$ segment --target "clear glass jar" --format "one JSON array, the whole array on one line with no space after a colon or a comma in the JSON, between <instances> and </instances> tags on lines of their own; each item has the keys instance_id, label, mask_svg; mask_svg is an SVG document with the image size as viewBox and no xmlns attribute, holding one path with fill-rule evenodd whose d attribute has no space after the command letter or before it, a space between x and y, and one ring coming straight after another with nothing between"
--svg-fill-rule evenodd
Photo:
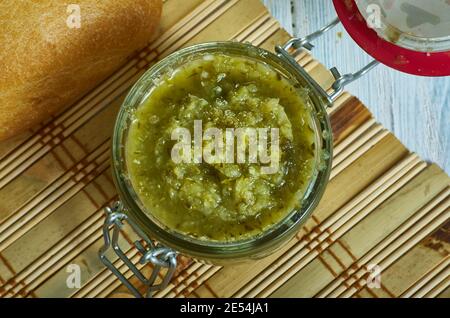
<instances>
[{"instance_id":1,"label":"clear glass jar","mask_svg":"<svg viewBox=\"0 0 450 318\"><path fill-rule=\"evenodd\" d=\"M331 168L332 154L332 132L326 109L330 104L330 100L317 91L317 85L311 85L311 79L305 78L292 63L287 62L284 58L249 44L233 42L214 42L195 45L176 52L161 61L148 70L132 89L126 98L120 110L115 126L112 149L113 175L125 213L145 234L178 252L205 262L219 264L263 257L293 237L301 226L312 213L322 196L328 181ZM315 165L314 172L306 191L301 201L301 208L290 212L286 217L256 237L240 241L223 243L200 240L187 236L168 228L151 215L151 211L145 212L145 208L132 186L127 169L127 165L125 153L129 127L133 118L133 113L146 99L154 86L154 82L160 75L175 69L197 54L215 53L220 52L235 56L248 57L265 63L294 83L299 83L307 92L312 110L313 126L315 133Z\"/></svg>"}]
</instances>

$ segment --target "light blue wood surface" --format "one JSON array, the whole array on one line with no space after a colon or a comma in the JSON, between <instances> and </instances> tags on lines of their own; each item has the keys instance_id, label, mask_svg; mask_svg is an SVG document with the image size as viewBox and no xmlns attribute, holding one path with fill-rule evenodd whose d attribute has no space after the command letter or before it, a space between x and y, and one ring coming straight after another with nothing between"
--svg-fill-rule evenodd
<instances>
[{"instance_id":1,"label":"light blue wood surface","mask_svg":"<svg viewBox=\"0 0 450 318\"><path fill-rule=\"evenodd\" d=\"M379 122L394 133L410 150L417 153L425 160L437 163L449 174L450 170L450 77L440 78L425 78L404 74L380 64L363 78L347 87L347 91L360 98L371 111ZM315 31L335 18L336 14L331 0L263 0L273 15L278 19L285 29L296 36L303 36ZM341 73L354 71L368 63L371 59L363 50L358 47L345 31L340 25L315 42L313 54L316 58L329 67L337 66Z\"/></svg>"}]
</instances>

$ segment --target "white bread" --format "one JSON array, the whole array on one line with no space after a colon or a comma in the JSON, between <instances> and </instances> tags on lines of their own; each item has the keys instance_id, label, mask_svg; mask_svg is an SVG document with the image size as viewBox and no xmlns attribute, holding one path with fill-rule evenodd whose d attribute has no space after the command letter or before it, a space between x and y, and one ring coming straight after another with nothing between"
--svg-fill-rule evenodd
<instances>
[{"instance_id":1,"label":"white bread","mask_svg":"<svg viewBox=\"0 0 450 318\"><path fill-rule=\"evenodd\" d=\"M162 0L80 0L74 1L56 0L0 0L0 140L13 136L41 122L62 108L73 103L122 65L131 54L142 48L153 38L159 22L162 8ZM78 4L80 11L80 28L77 28L77 11L70 11L69 4ZM75 13L75 19L70 18Z\"/></svg>"}]
</instances>

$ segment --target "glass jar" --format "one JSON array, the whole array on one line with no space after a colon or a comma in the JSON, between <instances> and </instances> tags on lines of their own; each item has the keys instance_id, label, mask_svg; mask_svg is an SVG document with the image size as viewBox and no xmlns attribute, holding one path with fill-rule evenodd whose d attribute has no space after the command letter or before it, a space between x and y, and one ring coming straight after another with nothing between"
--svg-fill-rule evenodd
<instances>
[{"instance_id":1,"label":"glass jar","mask_svg":"<svg viewBox=\"0 0 450 318\"><path fill-rule=\"evenodd\" d=\"M333 68L332 73L335 77L334 92L330 95L296 62L292 55L300 49L309 45L309 40L328 30L324 28L311 37L303 39L293 39L283 47L277 45L275 54L249 44L234 42L217 42L198 44L178 51L167 57L149 69L133 87L126 98L119 112L114 131L112 146L112 168L114 180L121 200L113 209L107 208L108 215L104 228L105 245L100 252L101 261L137 296L142 296L106 257L106 251L111 247L141 281L149 287L148 297L157 289L161 289L168 282L176 264L175 253L180 253L206 263L223 264L260 258L269 254L292 238L318 205L328 183L332 161L332 130L326 110L343 89L343 85L361 76L376 64L372 63L357 73L342 76ZM131 183L125 154L129 130L135 110L147 99L157 80L163 74L172 71L187 62L192 56L218 52L233 56L250 58L266 64L292 83L299 84L305 92L310 108L315 139L315 162L314 171L298 208L291 211L280 221L253 238L239 241L221 242L200 240L170 229L152 216L151 211L147 212ZM147 242L148 249L138 243L136 246L142 254L141 263L151 262L159 268L164 267L169 269L164 281L156 288L152 288L156 275L152 275L150 279L145 278L120 248L117 242L118 230L125 220L130 224L137 234ZM115 233L110 235L111 225Z\"/></svg>"},{"instance_id":2,"label":"glass jar","mask_svg":"<svg viewBox=\"0 0 450 318\"><path fill-rule=\"evenodd\" d=\"M126 98L120 110L114 131L112 152L113 172L114 179L127 215L150 237L181 253L204 261L222 264L231 261L263 257L294 235L300 226L312 212L321 198L328 180L331 167L332 149L332 135L330 123L326 111L328 104L313 88L309 87L304 78L284 60L269 52L249 44L234 42L214 42L195 45L181 50L169 56L149 69L136 84ZM259 235L250 239L225 243L201 240L183 234L170 229L153 217L151 211L145 212L145 208L132 186L127 169L127 165L125 153L129 129L133 116L134 111L144 102L155 85L155 80L163 74L179 67L198 54L218 53L219 52L234 56L252 58L269 65L283 76L295 83L299 83L304 87L308 87L309 102L312 107L313 129L315 133L315 165L313 175L301 201L301 208L290 212L285 218Z\"/></svg>"}]
</instances>

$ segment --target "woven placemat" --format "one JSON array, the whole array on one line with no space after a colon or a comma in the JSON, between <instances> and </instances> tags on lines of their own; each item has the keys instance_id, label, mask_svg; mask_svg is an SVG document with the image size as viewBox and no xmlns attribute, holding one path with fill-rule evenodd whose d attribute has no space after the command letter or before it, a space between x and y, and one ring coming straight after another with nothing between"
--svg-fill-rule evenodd
<instances>
[{"instance_id":1,"label":"woven placemat","mask_svg":"<svg viewBox=\"0 0 450 318\"><path fill-rule=\"evenodd\" d=\"M233 296L260 297L450 297L450 240L449 236L450 200L450 178L436 166L427 164L411 153L391 134L375 121L367 109L354 96L344 93L330 111L334 133L335 153L331 180L324 197L314 214L294 239L268 258L232 266L220 267L198 263L181 256L175 277L165 290L158 293L158 297L229 297ZM259 0L184 0L182 6L178 0L165 0L164 15L158 39L137 55L101 85L74 105L29 133L0 144L0 297L122 297L130 294L100 262L96 254L102 244L101 229L104 219L102 209L118 198L110 175L109 154L110 141L116 114L127 91L149 66L179 48L196 43L215 40L230 40L247 41L270 50L291 38L269 14ZM324 88L329 89L333 79L329 72L308 54L303 52L297 59ZM67 280L71 272L71 263L81 268L81 288L68 288ZM131 246L134 234L126 230L127 236L122 244L130 249L126 254L136 262L140 255ZM116 264L129 278L131 274L117 259Z\"/></svg>"}]
</instances>

